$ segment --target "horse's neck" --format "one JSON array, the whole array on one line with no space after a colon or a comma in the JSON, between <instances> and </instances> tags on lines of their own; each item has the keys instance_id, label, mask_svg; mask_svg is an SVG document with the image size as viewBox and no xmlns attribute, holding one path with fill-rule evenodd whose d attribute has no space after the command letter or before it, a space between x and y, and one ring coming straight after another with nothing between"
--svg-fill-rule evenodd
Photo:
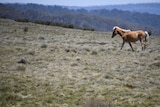
<instances>
[{"instance_id":1,"label":"horse's neck","mask_svg":"<svg viewBox=\"0 0 160 107\"><path fill-rule=\"evenodd\" d=\"M118 30L118 34L121 36L123 36L125 32L121 30Z\"/></svg>"}]
</instances>

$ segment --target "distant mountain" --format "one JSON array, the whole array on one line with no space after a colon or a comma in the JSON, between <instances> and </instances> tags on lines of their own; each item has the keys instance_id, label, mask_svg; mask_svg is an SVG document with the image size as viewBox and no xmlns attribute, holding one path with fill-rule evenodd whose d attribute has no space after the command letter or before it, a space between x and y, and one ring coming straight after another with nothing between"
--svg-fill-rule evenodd
<instances>
[{"instance_id":1,"label":"distant mountain","mask_svg":"<svg viewBox=\"0 0 160 107\"><path fill-rule=\"evenodd\" d=\"M151 14L147 13L143 13L133 12L118 10L117 9L109 10L104 9L102 10L94 10L90 11L91 14L100 16L108 18L117 18L126 22L130 23L134 23L139 24L145 26L149 25L149 26L160 28L160 15Z\"/></svg>"},{"instance_id":2,"label":"distant mountain","mask_svg":"<svg viewBox=\"0 0 160 107\"><path fill-rule=\"evenodd\" d=\"M131 4L117 5L111 5L97 6L82 7L71 6L67 8L72 9L76 9L74 10L78 9L82 9L82 8L90 11L91 10L98 10L105 9L110 10L115 9L122 10L127 11L125 10L133 12L147 13L160 15L160 3L141 3L139 4Z\"/></svg>"},{"instance_id":3,"label":"distant mountain","mask_svg":"<svg viewBox=\"0 0 160 107\"><path fill-rule=\"evenodd\" d=\"M160 15L151 14L147 13L142 13L136 12L124 11L116 9L111 10L103 9L91 10L89 11L85 9L79 9L73 10L75 9L69 9L65 7L59 6L49 6L33 4L0 4L0 17L3 17L13 19L27 19L31 21L38 21L36 20L44 21L57 22L59 23L70 24L74 26L74 28L89 28L93 29L97 31L112 31L113 26L117 25L124 28L128 29L137 30L137 29L150 30L152 31L154 35L159 35L160 33Z\"/></svg>"}]
</instances>

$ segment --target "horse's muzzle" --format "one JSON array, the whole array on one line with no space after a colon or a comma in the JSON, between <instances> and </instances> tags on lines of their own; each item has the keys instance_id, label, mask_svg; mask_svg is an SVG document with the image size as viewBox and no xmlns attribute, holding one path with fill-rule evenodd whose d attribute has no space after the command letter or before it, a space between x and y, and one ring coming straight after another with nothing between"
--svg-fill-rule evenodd
<instances>
[{"instance_id":1,"label":"horse's muzzle","mask_svg":"<svg viewBox=\"0 0 160 107\"><path fill-rule=\"evenodd\" d=\"M112 34L112 38L115 37L115 33L113 32Z\"/></svg>"}]
</instances>

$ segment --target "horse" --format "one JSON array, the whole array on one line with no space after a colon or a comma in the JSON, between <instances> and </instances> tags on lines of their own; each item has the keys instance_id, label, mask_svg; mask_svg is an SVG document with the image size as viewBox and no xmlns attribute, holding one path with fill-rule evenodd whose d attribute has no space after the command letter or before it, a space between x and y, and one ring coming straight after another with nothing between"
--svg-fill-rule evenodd
<instances>
[{"instance_id":1,"label":"horse","mask_svg":"<svg viewBox=\"0 0 160 107\"><path fill-rule=\"evenodd\" d=\"M127 43L128 41L130 48L131 46L131 48L133 52L134 50L132 46L131 42L135 42L139 40L141 44L142 50L142 51L146 49L146 43L150 35L151 34L146 31L139 30L135 31L127 30L121 28L117 26L113 27L113 29L112 38L116 36L118 34L122 37L123 41L122 45L121 46L121 51L124 45L126 41Z\"/></svg>"}]
</instances>

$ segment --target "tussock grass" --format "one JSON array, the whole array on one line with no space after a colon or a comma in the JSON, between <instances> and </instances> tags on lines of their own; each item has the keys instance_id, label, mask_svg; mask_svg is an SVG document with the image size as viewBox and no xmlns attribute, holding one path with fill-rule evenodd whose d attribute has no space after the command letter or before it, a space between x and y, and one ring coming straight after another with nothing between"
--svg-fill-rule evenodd
<instances>
[{"instance_id":1,"label":"tussock grass","mask_svg":"<svg viewBox=\"0 0 160 107\"><path fill-rule=\"evenodd\" d=\"M0 27L1 31L0 38L0 80L0 106L5 107L9 107L13 106L17 107L21 106L28 107L69 107L149 107L160 106L160 78L159 65L160 57L159 53L160 45L159 45L160 38L152 36L148 42L147 50L143 52L141 51L139 43L135 44L137 51L133 52L128 48L130 48L127 44L123 50L119 50L119 46L122 40L119 38L111 39L111 33L85 31L73 29L68 29L50 26L46 26L30 23L22 23L4 19L0 19ZM29 62L25 64L19 63L20 59L24 59ZM29 29L25 34L23 30L26 27Z\"/></svg>"},{"instance_id":2,"label":"tussock grass","mask_svg":"<svg viewBox=\"0 0 160 107\"><path fill-rule=\"evenodd\" d=\"M93 99L95 98L91 99L87 101L86 102L84 105L84 107L113 107L115 106L109 103L107 103L100 99Z\"/></svg>"}]
</instances>

